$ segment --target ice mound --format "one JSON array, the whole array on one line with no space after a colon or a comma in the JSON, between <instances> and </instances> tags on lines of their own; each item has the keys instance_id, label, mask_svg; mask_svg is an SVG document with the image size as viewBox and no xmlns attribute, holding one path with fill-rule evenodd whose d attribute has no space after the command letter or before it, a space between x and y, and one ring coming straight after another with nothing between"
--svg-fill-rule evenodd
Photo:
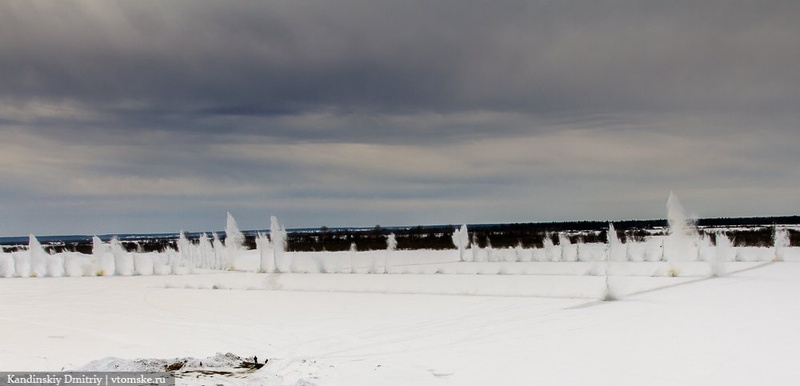
<instances>
[{"instance_id":1,"label":"ice mound","mask_svg":"<svg viewBox=\"0 0 800 386\"><path fill-rule=\"evenodd\" d=\"M274 386L295 385L314 386L320 378L332 376L341 363L331 364L309 359L269 359L270 370L265 367L265 358L259 359L261 366L254 366L253 357L243 357L230 353L218 353L213 356L203 358L187 357L163 359L125 359L113 357L102 358L88 363L75 371L114 372L170 372L185 385L236 384Z\"/></svg>"},{"instance_id":2,"label":"ice mound","mask_svg":"<svg viewBox=\"0 0 800 386\"><path fill-rule=\"evenodd\" d=\"M232 353L218 353L213 356L205 358L185 357L181 358L161 359L147 358L149 359L125 359L113 357L108 357L92 361L77 370L79 371L151 372L175 371L185 369L230 369L242 367L243 362L252 361L252 358L243 358Z\"/></svg>"}]
</instances>

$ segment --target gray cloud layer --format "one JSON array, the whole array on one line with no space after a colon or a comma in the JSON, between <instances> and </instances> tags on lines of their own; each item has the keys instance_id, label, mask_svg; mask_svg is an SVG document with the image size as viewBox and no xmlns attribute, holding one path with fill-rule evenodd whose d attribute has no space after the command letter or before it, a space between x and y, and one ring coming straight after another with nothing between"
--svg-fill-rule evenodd
<instances>
[{"instance_id":1,"label":"gray cloud layer","mask_svg":"<svg viewBox=\"0 0 800 386\"><path fill-rule=\"evenodd\" d=\"M799 3L795 1L538 1L469 2L465 1L170 1L0 2L0 179L1 234L148 231L219 228L225 210L232 210L244 227L263 227L270 213L286 216L289 226L350 225L660 217L668 189L675 189L699 214L724 216L796 213L798 187L797 154L800 89Z\"/></svg>"}]
</instances>

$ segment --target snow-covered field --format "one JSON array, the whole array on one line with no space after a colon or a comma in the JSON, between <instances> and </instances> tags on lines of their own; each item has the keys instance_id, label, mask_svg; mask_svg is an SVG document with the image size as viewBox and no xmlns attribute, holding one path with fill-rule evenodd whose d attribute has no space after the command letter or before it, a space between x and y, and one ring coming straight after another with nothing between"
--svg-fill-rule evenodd
<instances>
[{"instance_id":1,"label":"snow-covered field","mask_svg":"<svg viewBox=\"0 0 800 386\"><path fill-rule=\"evenodd\" d=\"M669 205L670 235L651 237L643 242L627 242L611 237L608 244L573 244L560 234L558 246L546 239L542 248L470 248L466 225L453 233L454 250L395 250L391 235L385 251L287 252L284 232L274 217L270 236L258 234L256 250L244 250L240 233L229 215L226 242L204 236L194 244L181 235L177 249L156 253L128 252L116 242L104 243L96 238L92 255L72 252L47 253L32 235L27 249L0 254L0 332L0 371L162 371L171 364L180 384L297 385L516 385L712 385L795 384L800 377L795 361L800 355L800 248L790 246L787 230L776 228L773 247L735 247L729 238L717 234L715 245L691 229L675 204ZM236 367L254 356L270 362L258 370Z\"/></svg>"},{"instance_id":2,"label":"snow-covered field","mask_svg":"<svg viewBox=\"0 0 800 386\"><path fill-rule=\"evenodd\" d=\"M605 275L586 275L581 268L554 268L593 263L481 263L440 261L428 264L436 267L496 264L507 268L507 274L406 273L388 274L334 274L210 272L166 276L9 278L0 280L0 331L4 332L0 361L1 370L137 369L135 358L207 358L227 351L244 357L255 355L271 362L260 370L229 375L203 375L186 371L178 384L352 385L399 384L717 385L792 384L800 375L794 362L800 355L800 280L800 262L727 262L723 277L635 275L647 265L654 272L662 262L611 262L609 285L620 300L598 301L605 288Z\"/></svg>"}]
</instances>

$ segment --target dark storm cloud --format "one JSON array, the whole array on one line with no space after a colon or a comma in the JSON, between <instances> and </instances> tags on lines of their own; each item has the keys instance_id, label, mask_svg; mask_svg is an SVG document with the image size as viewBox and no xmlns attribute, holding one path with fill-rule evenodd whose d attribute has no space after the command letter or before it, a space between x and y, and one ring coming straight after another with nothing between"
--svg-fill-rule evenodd
<instances>
[{"instance_id":1,"label":"dark storm cloud","mask_svg":"<svg viewBox=\"0 0 800 386\"><path fill-rule=\"evenodd\" d=\"M3 100L74 100L127 122L127 114L146 115L157 126L181 129L171 118L266 117L327 111L338 114L406 114L478 110L527 112L542 115L582 112L738 109L781 110L792 108L800 93L800 54L796 48L800 5L794 1L725 1L695 2L628 1L534 2L523 1L483 2L397 2L367 1L215 2L195 1L43 2L31 1L0 4L0 43L3 49L0 85Z\"/></svg>"}]
</instances>

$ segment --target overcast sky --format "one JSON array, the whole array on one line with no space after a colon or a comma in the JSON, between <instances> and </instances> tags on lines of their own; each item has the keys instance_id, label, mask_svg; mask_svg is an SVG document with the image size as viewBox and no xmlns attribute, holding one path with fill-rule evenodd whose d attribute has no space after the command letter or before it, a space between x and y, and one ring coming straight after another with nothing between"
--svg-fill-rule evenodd
<instances>
[{"instance_id":1,"label":"overcast sky","mask_svg":"<svg viewBox=\"0 0 800 386\"><path fill-rule=\"evenodd\" d=\"M221 230L229 210L243 229L267 228L272 214L288 227L401 225L665 218L666 198L673 189L688 210L701 218L800 214L800 1L674 1L652 0L566 1L376 0L188 1L24 1L0 1L0 232L1 236Z\"/></svg>"}]
</instances>

